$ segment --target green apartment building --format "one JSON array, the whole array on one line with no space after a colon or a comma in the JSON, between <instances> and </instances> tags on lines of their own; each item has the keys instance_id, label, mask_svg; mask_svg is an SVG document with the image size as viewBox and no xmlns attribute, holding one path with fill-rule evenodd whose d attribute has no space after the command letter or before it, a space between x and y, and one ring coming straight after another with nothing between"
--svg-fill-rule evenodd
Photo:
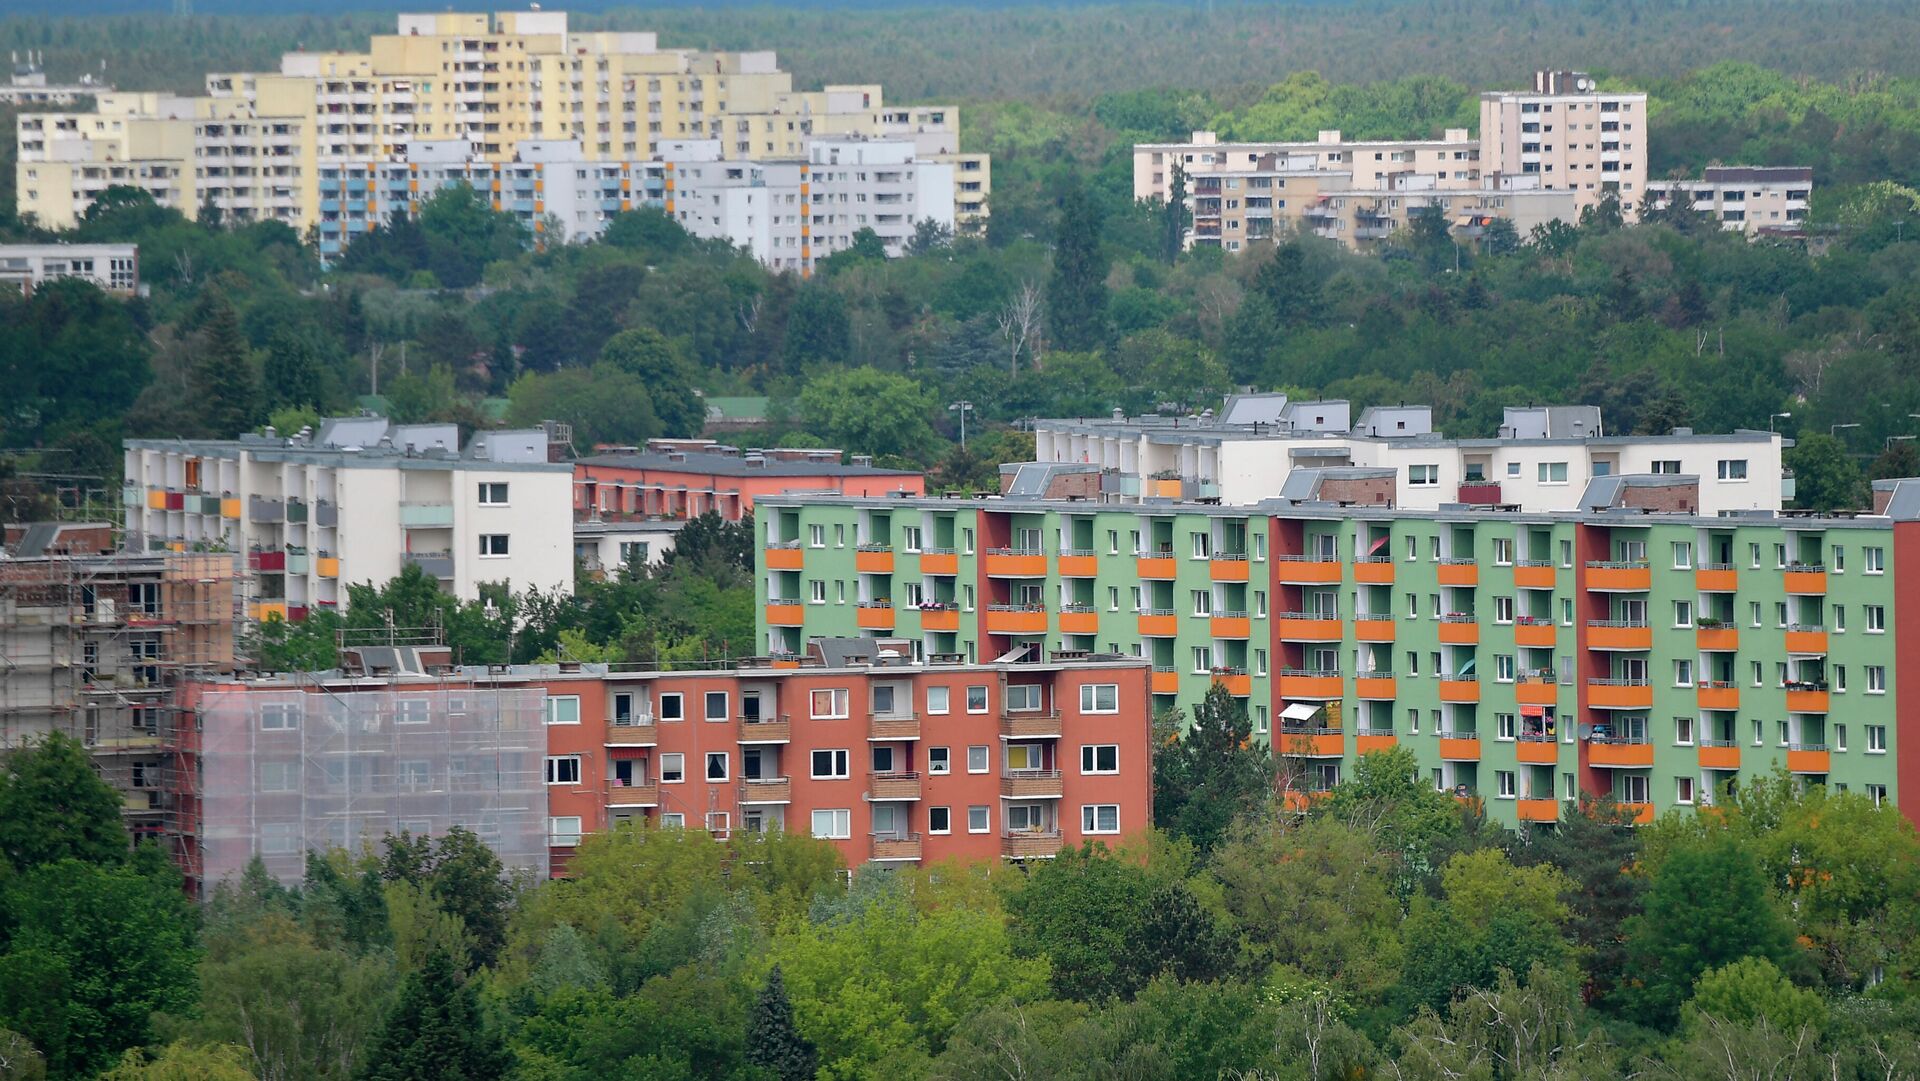
<instances>
[{"instance_id":1,"label":"green apartment building","mask_svg":"<svg viewBox=\"0 0 1920 1081\"><path fill-rule=\"evenodd\" d=\"M1616 477L1594 486L1586 512L1535 515L1466 506L1414 512L1364 504L1378 471L1323 470L1310 498L1245 506L787 496L758 501L760 626L769 653L797 653L811 636L860 635L901 639L917 653L1042 662L1064 655L1119 652L1151 659L1154 707L1191 709L1217 680L1246 702L1256 731L1283 757L1288 799L1301 806L1338 783L1361 753L1398 744L1410 748L1436 787L1482 800L1490 817L1509 823L1557 819L1562 801L1607 792L1649 818L1673 806L1702 806L1720 788L1777 770L1897 802L1902 794L1900 754L1920 707L1899 704L1899 674L1920 665L1920 613L1903 626L1894 598L1920 564L1920 520L1897 513L1854 517L1698 516L1659 508L1685 504L1686 477Z\"/></svg>"}]
</instances>

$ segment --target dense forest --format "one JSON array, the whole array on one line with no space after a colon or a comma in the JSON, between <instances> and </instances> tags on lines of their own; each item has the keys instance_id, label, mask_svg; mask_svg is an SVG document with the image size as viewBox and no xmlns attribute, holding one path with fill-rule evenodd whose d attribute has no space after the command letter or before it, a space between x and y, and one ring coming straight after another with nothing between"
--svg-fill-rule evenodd
<instances>
[{"instance_id":1,"label":"dense forest","mask_svg":"<svg viewBox=\"0 0 1920 1081\"><path fill-rule=\"evenodd\" d=\"M1516 834L1486 823L1478 807L1419 784L1407 750L1366 755L1352 779L1304 815L1272 806L1275 765L1224 688L1198 708L1194 734L1156 757L1154 829L1134 826L1121 849L1091 844L1024 867L981 862L845 872L831 843L792 833L729 835L628 824L584 839L560 882L508 874L473 833L387 837L359 851L311 852L303 883L286 889L256 866L191 906L177 872L151 844L129 850L116 794L93 775L82 747L60 736L9 756L0 775L0 1078L131 1081L807 1081L811 1079L1400 1079L1524 1081L1609 1077L1862 1081L1920 1076L1920 1001L1914 997L1920 836L1894 808L1782 776L1637 829L1609 805L1569 804L1560 824Z\"/></svg>"}]
</instances>

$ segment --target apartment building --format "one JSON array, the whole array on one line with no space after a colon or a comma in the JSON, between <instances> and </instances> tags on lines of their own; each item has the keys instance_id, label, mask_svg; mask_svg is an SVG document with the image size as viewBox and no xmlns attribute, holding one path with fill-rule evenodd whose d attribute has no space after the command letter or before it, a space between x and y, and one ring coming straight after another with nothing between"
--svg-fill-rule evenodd
<instances>
[{"instance_id":1,"label":"apartment building","mask_svg":"<svg viewBox=\"0 0 1920 1081\"><path fill-rule=\"evenodd\" d=\"M1320 131L1314 141L1222 142L1214 131L1196 131L1189 142L1136 144L1133 149L1134 199L1165 202L1170 196L1173 172L1177 168L1186 175L1189 188L1205 177L1251 172L1264 165L1286 172L1339 178L1348 191L1385 190L1395 178L1416 175L1432 177L1436 187L1456 190L1480 187L1479 142L1465 129L1447 129L1439 140L1352 140L1336 129Z\"/></svg>"},{"instance_id":2,"label":"apartment building","mask_svg":"<svg viewBox=\"0 0 1920 1081\"><path fill-rule=\"evenodd\" d=\"M900 865L949 859L1044 859L1085 839L1116 841L1150 824L1151 745L1146 666L1135 658L1089 658L969 665L949 656L912 660L903 641L814 642L804 654L709 671L614 672L601 665L453 668L432 651L354 649L343 671L195 683L181 695L199 730L196 759L202 781L199 868L206 885L240 872L256 853L283 882L299 880L307 849L355 845L401 829L433 835L460 824L482 835L510 868L560 875L583 836L627 821L713 832L799 830L833 841L848 864Z\"/></svg>"},{"instance_id":3,"label":"apartment building","mask_svg":"<svg viewBox=\"0 0 1920 1081\"><path fill-rule=\"evenodd\" d=\"M1579 795L1611 794L1648 817L1672 807L1702 806L1724 783L1742 784L1774 770L1918 807L1920 775L1900 765L1900 740L1920 738L1920 707L1899 698L1901 673L1919 670L1920 628L1890 602L1920 556L1920 481L1885 486L1883 514L1857 517L1699 516L1694 478L1646 474L1597 479L1577 511L1538 513L1474 505L1412 511L1368 499L1383 478L1361 469L1316 472L1312 498L1238 507L1177 503L1120 507L1059 501L764 497L757 588L766 647L777 654L814 635L866 635L905 639L916 654L1001 658L1119 652L1150 662L1153 709L1191 708L1218 682L1247 703L1256 731L1282 754L1291 800L1302 805L1349 774L1358 754L1396 744L1413 750L1423 776L1444 791L1483 800L1490 816L1509 824L1550 820Z\"/></svg>"},{"instance_id":4,"label":"apartment building","mask_svg":"<svg viewBox=\"0 0 1920 1081\"><path fill-rule=\"evenodd\" d=\"M642 449L601 453L574 462L573 504L576 521L613 523L650 519L686 519L712 512L732 522L752 513L755 497L806 492L869 496L924 495L924 476L918 472L875 467L870 457L857 455L844 465L841 450L818 448L741 449L707 440L654 438Z\"/></svg>"},{"instance_id":5,"label":"apartment building","mask_svg":"<svg viewBox=\"0 0 1920 1081\"><path fill-rule=\"evenodd\" d=\"M0 284L11 285L28 294L45 282L70 278L85 280L106 291L124 296L137 293L140 289L137 244L0 244Z\"/></svg>"},{"instance_id":6,"label":"apartment building","mask_svg":"<svg viewBox=\"0 0 1920 1081\"><path fill-rule=\"evenodd\" d=\"M52 83L44 71L44 52L30 49L23 55L17 50L10 53L11 68L8 82L0 86L0 105L17 108L73 105L85 97L112 91L113 87L102 78L97 78L91 73L83 73L74 83Z\"/></svg>"},{"instance_id":7,"label":"apartment building","mask_svg":"<svg viewBox=\"0 0 1920 1081\"><path fill-rule=\"evenodd\" d=\"M1679 199L1728 231L1738 231L1750 237L1770 233L1793 233L1804 227L1812 185L1812 168L1805 167L1710 166L1704 169L1702 180L1649 181L1646 201L1664 207Z\"/></svg>"},{"instance_id":8,"label":"apartment building","mask_svg":"<svg viewBox=\"0 0 1920 1081\"><path fill-rule=\"evenodd\" d=\"M1311 468L1385 469L1395 480L1392 501L1399 508L1433 510L1455 503L1508 506L1527 511L1579 510L1588 484L1604 477L1642 473L1698 477L1700 515L1778 511L1794 491L1781 466L1786 439L1773 432L1741 430L1711 435L1680 428L1665 436L1608 436L1599 409L1586 406L1508 407L1498 438L1451 440L1433 429L1430 406L1408 405L1367 408L1356 421L1346 401L1296 402L1281 394L1231 395L1218 415L1047 419L1034 421L1037 464L1081 466L1101 474L1097 488L1080 494L1112 503L1176 498L1248 505L1285 496L1296 472Z\"/></svg>"},{"instance_id":9,"label":"apartment building","mask_svg":"<svg viewBox=\"0 0 1920 1081\"><path fill-rule=\"evenodd\" d=\"M476 600L481 583L505 582L515 590L572 591L571 537L551 526L566 519L572 465L563 459L566 436L559 426L533 430L478 432L462 447L455 424L397 425L380 416L328 419L316 433L245 435L235 440L126 440L125 445L126 544L133 551L216 551L241 562L248 618L299 620L316 608L334 608L344 602L348 583L384 583L409 565L418 566L456 596Z\"/></svg>"},{"instance_id":10,"label":"apartment building","mask_svg":"<svg viewBox=\"0 0 1920 1081\"><path fill-rule=\"evenodd\" d=\"M108 187L133 187L147 192L160 204L195 214L200 203L195 184L193 141L194 101L165 94L116 91L99 95L93 112L21 113L16 119L16 213L44 228L62 230L75 227L95 201Z\"/></svg>"},{"instance_id":11,"label":"apartment building","mask_svg":"<svg viewBox=\"0 0 1920 1081\"><path fill-rule=\"evenodd\" d=\"M1481 167L1486 174L1537 175L1546 189L1574 192L1577 212L1615 197L1631 220L1647 192L1648 128L1647 94L1636 91L1600 90L1596 79L1581 71L1537 71L1530 90L1486 92L1480 98Z\"/></svg>"},{"instance_id":12,"label":"apartment building","mask_svg":"<svg viewBox=\"0 0 1920 1081\"><path fill-rule=\"evenodd\" d=\"M1191 221L1186 237L1187 247L1217 247L1232 253L1264 239L1309 234L1341 242L1355 251L1371 251L1413 223L1418 213L1437 212L1455 236L1476 239L1493 220L1509 220L1521 237L1547 222L1575 219L1573 193L1548 189L1531 177L1500 177L1492 185L1475 188L1440 186L1432 175L1405 174L1389 178L1384 187L1355 188L1347 174L1296 170L1276 161L1241 172L1221 173L1194 179L1189 190Z\"/></svg>"}]
</instances>

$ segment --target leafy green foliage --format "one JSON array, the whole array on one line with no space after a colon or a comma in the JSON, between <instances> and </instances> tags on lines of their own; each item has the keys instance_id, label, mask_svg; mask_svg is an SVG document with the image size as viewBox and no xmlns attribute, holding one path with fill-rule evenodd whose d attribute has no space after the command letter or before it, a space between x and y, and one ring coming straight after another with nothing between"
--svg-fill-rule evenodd
<instances>
[{"instance_id":1,"label":"leafy green foliage","mask_svg":"<svg viewBox=\"0 0 1920 1081\"><path fill-rule=\"evenodd\" d=\"M14 871L26 872L45 864L71 859L99 865L118 864L127 858L130 841L121 820L121 798L93 769L84 745L57 731L6 754L0 774L0 853Z\"/></svg>"},{"instance_id":2,"label":"leafy green foliage","mask_svg":"<svg viewBox=\"0 0 1920 1081\"><path fill-rule=\"evenodd\" d=\"M746 1058L749 1063L769 1071L780 1081L811 1081L818 1069L818 1055L815 1047L797 1032L791 1003L787 997L780 968L776 964L768 974L766 983L756 999L748 1021Z\"/></svg>"},{"instance_id":3,"label":"leafy green foliage","mask_svg":"<svg viewBox=\"0 0 1920 1081\"><path fill-rule=\"evenodd\" d=\"M381 1030L375 1035L357 1075L361 1081L494 1081L507 1075L510 1058L497 1032L492 1031L481 1015L473 988L462 984L454 961L437 951L428 957L423 968L408 975Z\"/></svg>"},{"instance_id":4,"label":"leafy green foliage","mask_svg":"<svg viewBox=\"0 0 1920 1081\"><path fill-rule=\"evenodd\" d=\"M1154 811L1156 824L1174 837L1189 841L1203 855L1222 843L1233 824L1271 808L1275 763L1267 748L1253 740L1245 704L1230 693L1224 683L1216 682L1195 711L1192 725L1181 735L1179 711L1155 719L1156 737L1160 745L1154 759Z\"/></svg>"}]
</instances>

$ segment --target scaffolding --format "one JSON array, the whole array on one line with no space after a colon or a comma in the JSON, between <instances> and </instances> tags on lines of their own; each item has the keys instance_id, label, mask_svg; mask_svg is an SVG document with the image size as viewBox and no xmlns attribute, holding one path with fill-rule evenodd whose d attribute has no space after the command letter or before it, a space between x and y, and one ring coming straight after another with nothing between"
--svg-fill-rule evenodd
<instances>
[{"instance_id":1,"label":"scaffolding","mask_svg":"<svg viewBox=\"0 0 1920 1081\"><path fill-rule=\"evenodd\" d=\"M200 788L195 875L203 889L243 870L256 854L275 878L290 885L302 880L308 850L359 850L389 833L440 836L456 824L474 830L509 869L548 873L548 830L545 782L544 689L475 685L468 679L428 676L401 683L296 675L270 681L204 684L192 689L198 720Z\"/></svg>"}]
</instances>

